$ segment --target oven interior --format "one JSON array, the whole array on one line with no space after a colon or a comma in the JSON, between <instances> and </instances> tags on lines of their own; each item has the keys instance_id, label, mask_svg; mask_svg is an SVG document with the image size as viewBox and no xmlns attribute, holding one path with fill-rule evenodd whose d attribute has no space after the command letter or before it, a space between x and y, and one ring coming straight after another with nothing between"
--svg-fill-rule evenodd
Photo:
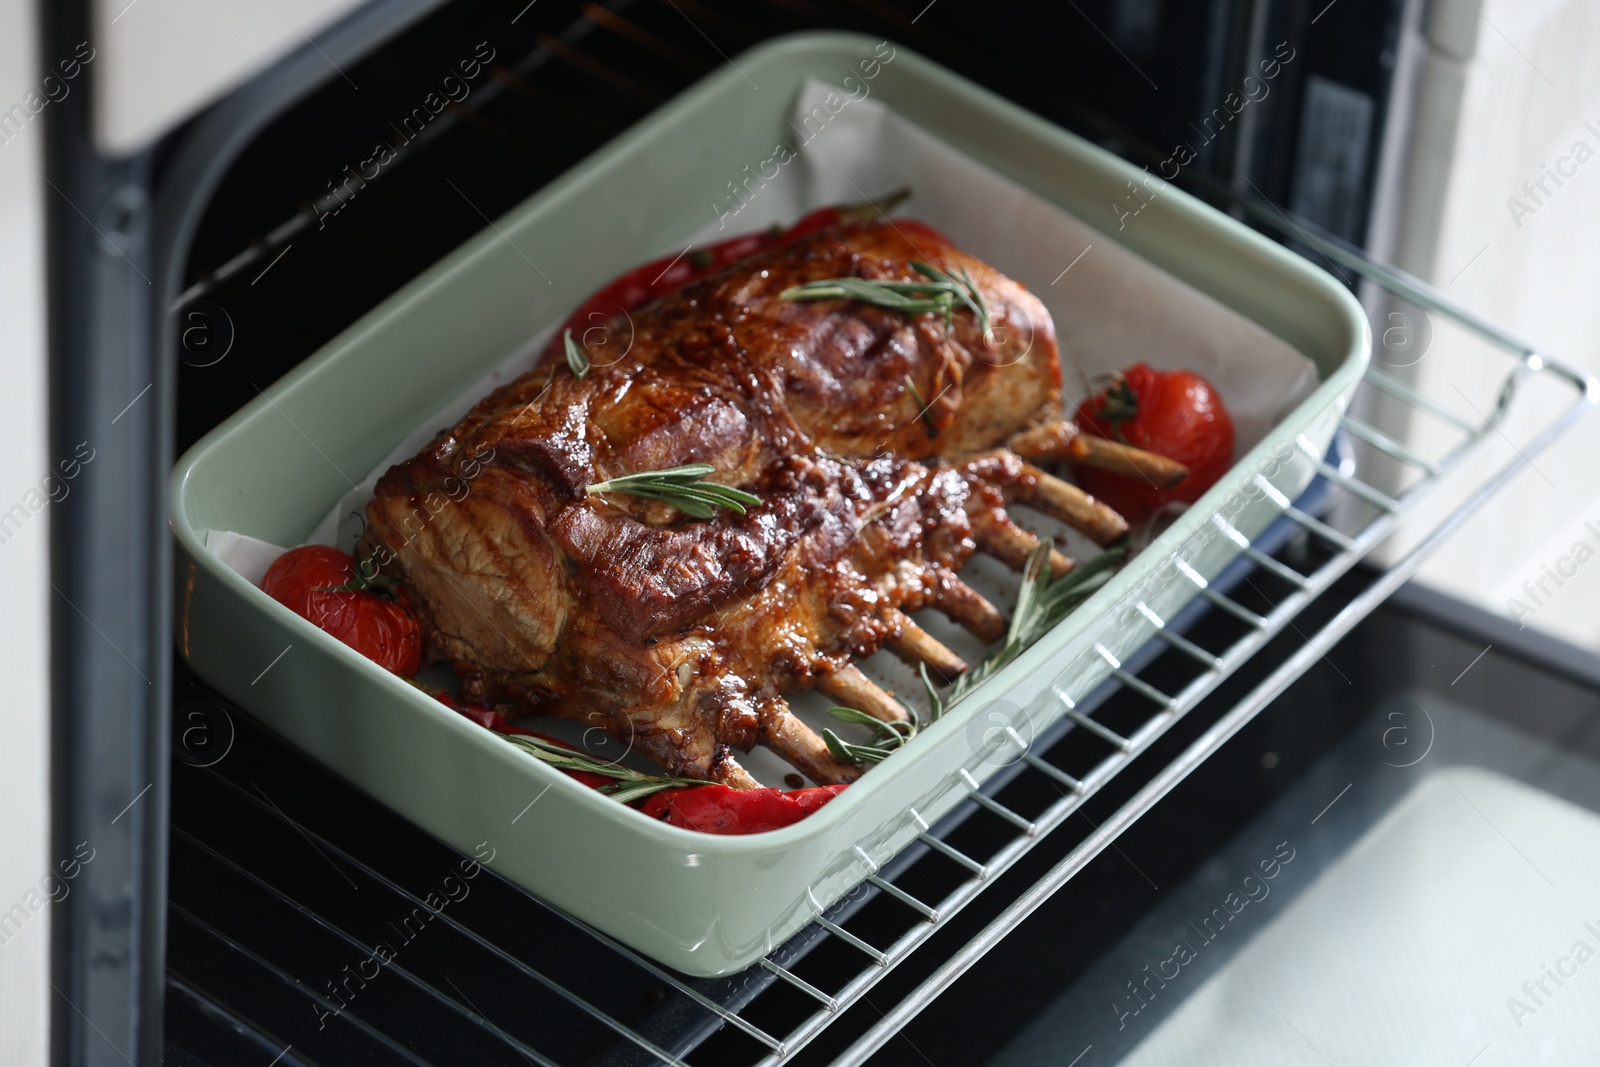
<instances>
[{"instance_id":1,"label":"oven interior","mask_svg":"<svg viewBox=\"0 0 1600 1067\"><path fill-rule=\"evenodd\" d=\"M1019 761L976 798L761 966L724 979L690 979L665 972L486 872L443 912L417 910L461 857L281 743L213 693L174 655L165 1039L168 1062L620 1064L827 1062L987 1062L1124 939L1169 887L1183 883L1346 740L1370 726L1370 711L1398 687L1434 685L1399 649L1424 646L1452 664L1477 640L1457 635L1433 603L1386 608L1349 632L1404 576L1356 563L1385 530L1384 504L1351 489L1347 438L1293 522L1282 520L1213 592L1171 625L1192 647L1156 643L1126 670L1145 686L1109 684L1081 706L1117 738L1149 737L1134 753L1090 731L1063 728L1037 739L1029 754L1060 773ZM1386 50L1400 0L1345 0L1308 36L1309 7L1238 2L1015 4L1000 13L951 0L897 5L876 0L629 0L511 4L457 0L422 17L268 124L230 165L194 236L178 304L176 448L181 451L445 253L729 57L783 32L836 27L900 41L1055 122L1150 166L1221 96L1262 39L1288 39L1307 52L1304 70L1332 71L1387 98ZM1208 144L1186 186L1244 216L1233 191L1246 186L1277 202L1288 195L1296 144L1297 84L1290 79L1253 122ZM360 166L459 59L494 51L463 100L440 113L371 181ZM1065 863L1076 873L1028 918L1015 903ZM939 971L998 922L1006 930L962 977ZM1273 235L1330 264L1339 249L1297 226ZM1499 684L1542 674L1511 655L1478 665ZM1200 747L1211 752L1162 799L1147 788ZM1570 716L1524 727L1593 744L1593 728ZM1143 811L1109 848L1095 836L1133 804ZM1589 709L1591 689L1562 680L1564 706ZM933 924L907 901L961 901ZM870 1034L904 1004L918 1005L885 1041ZM381 940L403 947L374 975L370 948ZM1093 793L1065 807L1072 780L1094 782ZM1329 652L1306 661L1309 634L1324 635ZM1157 709L1144 689L1183 697ZM1387 501L1428 480L1411 474Z\"/></svg>"}]
</instances>

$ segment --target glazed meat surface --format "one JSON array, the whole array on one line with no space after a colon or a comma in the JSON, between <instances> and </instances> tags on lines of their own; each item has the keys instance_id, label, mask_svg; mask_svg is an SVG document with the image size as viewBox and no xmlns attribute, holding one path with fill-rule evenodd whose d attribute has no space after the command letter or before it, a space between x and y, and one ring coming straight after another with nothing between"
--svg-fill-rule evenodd
<instances>
[{"instance_id":1,"label":"glazed meat surface","mask_svg":"<svg viewBox=\"0 0 1600 1067\"><path fill-rule=\"evenodd\" d=\"M961 668L906 617L908 612L937 607L988 640L998 637L1004 620L956 576L980 546L1017 565L1034 543L1004 513L1009 501L1067 514L1096 505L1000 447L1026 430L1037 436L1061 418L1060 369L1054 328L1045 307L1024 288L915 223L897 220L836 227L757 255L612 325L583 379L549 361L493 393L419 454L385 473L368 508L369 541L387 546L419 605L429 657L454 663L473 699L506 705L513 714L554 714L597 725L675 773L746 786L753 784L735 754L768 743L816 781L848 781L861 769L835 761L814 733L790 713L782 695L819 686L842 703L883 703L850 663L887 645L949 673ZM847 300L798 301L779 295L802 282L846 276L897 281L918 279L914 259L974 280L994 327L986 338L972 312L914 315ZM691 464L711 464L708 480L748 489L762 500L745 514L719 509L710 520L688 518L666 503L587 489L617 476ZM461 497L459 463L467 455L487 456ZM887 718L898 709L871 705L862 709Z\"/></svg>"}]
</instances>

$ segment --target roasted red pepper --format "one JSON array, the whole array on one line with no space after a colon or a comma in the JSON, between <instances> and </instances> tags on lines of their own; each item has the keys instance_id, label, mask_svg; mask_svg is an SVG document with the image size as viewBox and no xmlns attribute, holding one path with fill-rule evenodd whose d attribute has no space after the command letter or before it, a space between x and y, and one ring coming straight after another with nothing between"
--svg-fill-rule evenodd
<instances>
[{"instance_id":1,"label":"roasted red pepper","mask_svg":"<svg viewBox=\"0 0 1600 1067\"><path fill-rule=\"evenodd\" d=\"M847 786L835 785L789 791L767 788L736 790L721 784L663 791L646 799L641 809L645 814L676 826L711 834L749 834L778 829L800 821L837 796Z\"/></svg>"},{"instance_id":2,"label":"roasted red pepper","mask_svg":"<svg viewBox=\"0 0 1600 1067\"><path fill-rule=\"evenodd\" d=\"M909 196L909 190L899 190L877 203L824 207L811 212L786 229L779 227L735 236L709 246L673 256L665 256L627 271L590 296L569 316L547 345L544 359L564 359L564 335L570 330L575 341L590 349L592 357L608 338L603 337L605 324L616 315L632 311L674 293L691 282L713 274L760 251L780 246L801 236L838 223L870 219L888 211ZM894 224L937 236L927 225L898 219ZM586 334L600 329L602 337L585 339Z\"/></svg>"}]
</instances>

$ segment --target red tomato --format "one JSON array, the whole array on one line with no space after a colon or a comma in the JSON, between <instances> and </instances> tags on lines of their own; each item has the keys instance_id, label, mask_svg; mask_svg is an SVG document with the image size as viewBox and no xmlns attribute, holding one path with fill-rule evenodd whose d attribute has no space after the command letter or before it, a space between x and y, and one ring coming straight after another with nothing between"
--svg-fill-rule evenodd
<instances>
[{"instance_id":1,"label":"red tomato","mask_svg":"<svg viewBox=\"0 0 1600 1067\"><path fill-rule=\"evenodd\" d=\"M291 549L273 562L262 582L262 589L274 599L386 669L407 678L415 674L421 663L421 638L419 622L405 605L367 591L338 588L358 579L357 565L350 555L328 546L312 545Z\"/></svg>"},{"instance_id":2,"label":"red tomato","mask_svg":"<svg viewBox=\"0 0 1600 1067\"><path fill-rule=\"evenodd\" d=\"M1099 436L1151 451L1185 464L1189 474L1175 487L1161 490L1144 480L1088 467L1079 469L1081 486L1133 522L1143 521L1170 501L1193 503L1229 469L1233 459L1234 431L1232 421L1215 388L1203 378L1188 371L1158 371L1141 362L1127 369L1108 387L1079 405L1078 416L1082 428Z\"/></svg>"}]
</instances>

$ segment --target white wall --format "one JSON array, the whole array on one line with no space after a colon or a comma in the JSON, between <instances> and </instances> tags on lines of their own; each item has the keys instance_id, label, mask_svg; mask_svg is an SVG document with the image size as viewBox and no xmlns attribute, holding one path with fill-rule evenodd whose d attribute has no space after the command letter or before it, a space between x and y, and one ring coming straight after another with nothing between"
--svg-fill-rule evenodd
<instances>
[{"instance_id":1,"label":"white wall","mask_svg":"<svg viewBox=\"0 0 1600 1067\"><path fill-rule=\"evenodd\" d=\"M0 710L0 918L15 905L25 906L51 867L47 853L48 605L47 562L49 507L45 505L0 545L0 673L7 683ZM44 334L42 130L35 118L0 146L0 291L6 299L0 319L0 425L4 425L5 458L0 470L0 512L23 500L47 473ZM0 1065L32 1065L45 1063L50 989L47 979L50 913L45 904L9 936L0 931ZM32 0L0 0L0 107L20 102L39 84L35 43L37 34Z\"/></svg>"},{"instance_id":2,"label":"white wall","mask_svg":"<svg viewBox=\"0 0 1600 1067\"><path fill-rule=\"evenodd\" d=\"M1592 0L1435 0L1429 33L1430 51L1422 83L1397 264L1437 285L1446 295L1569 362L1600 373L1600 4ZM1600 419L1591 419L1535 464L1489 511L1464 529L1422 569L1423 581L1502 613L1513 594L1537 611L1525 622L1600 650L1600 536L1584 530L1589 519L1600 529ZM1490 389L1489 362L1470 344L1443 328L1428 355L1407 373L1430 395L1472 414L1457 389L1478 397ZM1559 587L1547 577L1540 605L1526 598L1521 584L1537 580L1582 538L1598 554ZM1550 178L1536 201L1521 188L1559 164L1570 174L1560 187ZM1431 443L1439 436L1418 419L1410 438ZM1579 167L1572 152L1581 140L1595 156ZM1509 443L1494 440L1495 459L1516 458ZM1514 196L1533 210L1514 218L1508 202ZM1506 430L1514 440L1526 426L1514 421Z\"/></svg>"},{"instance_id":3,"label":"white wall","mask_svg":"<svg viewBox=\"0 0 1600 1067\"><path fill-rule=\"evenodd\" d=\"M96 0L93 11L94 45L97 55L95 138L101 149L110 156L128 155L275 60L306 43L338 17L355 9L363 0Z\"/></svg>"}]
</instances>

